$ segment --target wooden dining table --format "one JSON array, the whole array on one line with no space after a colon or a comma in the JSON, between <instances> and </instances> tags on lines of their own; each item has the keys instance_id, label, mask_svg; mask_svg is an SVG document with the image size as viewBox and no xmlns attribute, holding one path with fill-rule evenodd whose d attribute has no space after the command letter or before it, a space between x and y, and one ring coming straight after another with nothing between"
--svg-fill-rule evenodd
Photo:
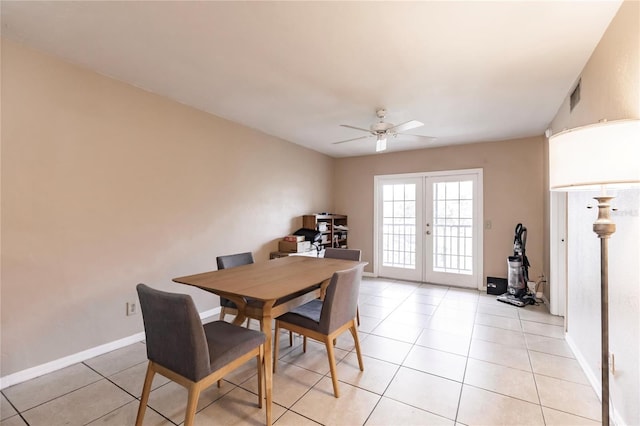
<instances>
[{"instance_id":1,"label":"wooden dining table","mask_svg":"<svg viewBox=\"0 0 640 426\"><path fill-rule=\"evenodd\" d=\"M266 416L268 426L272 423L271 409L272 401L273 368L272 351L273 339L271 325L273 319L307 302L322 296L334 272L352 268L365 262L336 259L307 257L303 256L288 256L267 261L244 265L228 269L206 272L182 277L174 278L174 282L193 286L229 299L238 306L238 314L232 323L239 325L248 317L260 320L262 330L266 336L264 355L265 375Z\"/></svg>"}]
</instances>

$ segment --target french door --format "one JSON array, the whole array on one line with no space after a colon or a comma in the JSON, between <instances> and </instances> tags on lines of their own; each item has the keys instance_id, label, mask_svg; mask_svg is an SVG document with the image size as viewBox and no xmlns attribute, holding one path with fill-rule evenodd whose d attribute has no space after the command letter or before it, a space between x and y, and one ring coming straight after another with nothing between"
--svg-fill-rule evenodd
<instances>
[{"instance_id":1,"label":"french door","mask_svg":"<svg viewBox=\"0 0 640 426\"><path fill-rule=\"evenodd\" d=\"M424 221L424 209L420 207L424 201L423 178L410 176L404 177L391 177L381 178L376 182L378 222L377 231L378 250L378 275L395 278L418 281L422 280L424 241L421 234Z\"/></svg>"},{"instance_id":2,"label":"french door","mask_svg":"<svg viewBox=\"0 0 640 426\"><path fill-rule=\"evenodd\" d=\"M378 276L475 288L482 288L482 169L469 170L429 173L379 176L375 176L375 267Z\"/></svg>"}]
</instances>

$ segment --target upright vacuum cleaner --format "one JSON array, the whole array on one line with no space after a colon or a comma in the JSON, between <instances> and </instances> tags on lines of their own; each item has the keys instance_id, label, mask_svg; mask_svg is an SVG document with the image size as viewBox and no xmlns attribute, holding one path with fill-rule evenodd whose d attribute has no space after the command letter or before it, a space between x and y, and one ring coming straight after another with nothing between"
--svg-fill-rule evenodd
<instances>
[{"instance_id":1,"label":"upright vacuum cleaner","mask_svg":"<svg viewBox=\"0 0 640 426\"><path fill-rule=\"evenodd\" d=\"M530 293L527 286L529 279L528 274L529 262L526 256L526 251L527 229L520 223L515 227L514 248L513 256L508 256L508 281L507 292L501 295L497 296L497 300L506 303L521 307L535 303L535 295Z\"/></svg>"}]
</instances>

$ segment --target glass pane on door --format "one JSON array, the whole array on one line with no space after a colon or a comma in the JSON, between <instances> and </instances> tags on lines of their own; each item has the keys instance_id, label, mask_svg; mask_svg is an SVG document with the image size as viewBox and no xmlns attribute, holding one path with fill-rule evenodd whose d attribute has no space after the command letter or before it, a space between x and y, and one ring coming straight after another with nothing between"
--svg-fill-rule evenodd
<instances>
[{"instance_id":1,"label":"glass pane on door","mask_svg":"<svg viewBox=\"0 0 640 426\"><path fill-rule=\"evenodd\" d=\"M388 267L412 269L416 269L416 210L417 184L412 184L400 183L396 184L384 184L382 190L383 213L382 222L382 265Z\"/></svg>"},{"instance_id":2,"label":"glass pane on door","mask_svg":"<svg viewBox=\"0 0 640 426\"><path fill-rule=\"evenodd\" d=\"M434 272L440 272L469 275L473 275L473 181L449 181L433 183L433 238L432 267Z\"/></svg>"}]
</instances>

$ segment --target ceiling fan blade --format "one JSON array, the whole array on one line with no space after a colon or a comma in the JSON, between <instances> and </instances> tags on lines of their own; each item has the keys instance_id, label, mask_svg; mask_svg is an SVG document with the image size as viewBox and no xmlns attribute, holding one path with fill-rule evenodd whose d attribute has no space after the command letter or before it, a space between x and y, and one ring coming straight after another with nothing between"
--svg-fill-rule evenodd
<instances>
[{"instance_id":1,"label":"ceiling fan blade","mask_svg":"<svg viewBox=\"0 0 640 426\"><path fill-rule=\"evenodd\" d=\"M355 140L365 139L370 137L373 135L369 135L367 136L363 136L351 139L340 141L332 143L333 144L340 144L348 142L357 141Z\"/></svg>"},{"instance_id":2,"label":"ceiling fan blade","mask_svg":"<svg viewBox=\"0 0 640 426\"><path fill-rule=\"evenodd\" d=\"M403 133L397 135L402 137L407 136L414 138L422 139L426 141L427 142L436 140L438 138L434 137L414 134Z\"/></svg>"},{"instance_id":3,"label":"ceiling fan blade","mask_svg":"<svg viewBox=\"0 0 640 426\"><path fill-rule=\"evenodd\" d=\"M388 129L388 132L395 133L397 133L423 126L424 125L423 123L416 120L412 120L407 122L399 124Z\"/></svg>"},{"instance_id":4,"label":"ceiling fan blade","mask_svg":"<svg viewBox=\"0 0 640 426\"><path fill-rule=\"evenodd\" d=\"M354 126L341 124L340 126L344 127L358 130L363 131L370 133L371 131L372 130L356 127Z\"/></svg>"}]
</instances>

